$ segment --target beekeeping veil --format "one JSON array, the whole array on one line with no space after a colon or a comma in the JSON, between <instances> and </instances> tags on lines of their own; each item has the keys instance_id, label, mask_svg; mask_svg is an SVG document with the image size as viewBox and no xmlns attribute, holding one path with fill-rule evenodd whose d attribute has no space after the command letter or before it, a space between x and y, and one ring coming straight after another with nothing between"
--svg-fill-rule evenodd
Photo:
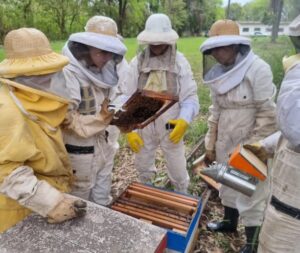
<instances>
[{"instance_id":1,"label":"beekeeping veil","mask_svg":"<svg viewBox=\"0 0 300 253\"><path fill-rule=\"evenodd\" d=\"M63 49L63 53L70 59L71 64L67 67L79 75L83 75L88 78L91 83L101 88L107 89L118 86L118 77L116 65L122 60L127 50L126 46L122 42L119 38L117 32L117 25L113 19L103 16L95 16L89 19L85 27L85 32L81 32L72 34ZM89 62L87 62L78 57L79 55L88 54L88 46L96 48L113 54L113 58L103 66L100 72L89 65Z\"/></svg>"},{"instance_id":2,"label":"beekeeping veil","mask_svg":"<svg viewBox=\"0 0 300 253\"><path fill-rule=\"evenodd\" d=\"M300 53L300 15L299 15L290 23L289 28L288 35L289 35L292 42L295 48L297 53Z\"/></svg>"},{"instance_id":3,"label":"beekeeping veil","mask_svg":"<svg viewBox=\"0 0 300 253\"><path fill-rule=\"evenodd\" d=\"M203 75L204 83L210 86L213 90L219 94L223 94L238 85L242 80L246 71L256 57L250 47L250 39L240 36L238 24L234 21L230 20L219 20L213 24L209 32L209 38L200 46L200 50L203 54ZM224 66L217 62L211 55L212 49L226 46L232 46L236 50L237 54L234 64L230 66Z\"/></svg>"},{"instance_id":4,"label":"beekeeping veil","mask_svg":"<svg viewBox=\"0 0 300 253\"><path fill-rule=\"evenodd\" d=\"M4 41L4 49L6 57L0 64L0 76L4 78L8 78L18 83L40 90L52 93L61 97L65 98L69 97L67 95L65 81L61 71L64 66L68 64L68 58L53 51L47 38L42 32L34 28L21 28L12 31L7 34Z\"/></svg>"},{"instance_id":5,"label":"beekeeping veil","mask_svg":"<svg viewBox=\"0 0 300 253\"><path fill-rule=\"evenodd\" d=\"M284 56L283 61L282 59L283 65L283 67L285 71L286 72L296 65L300 62L300 15L299 15L290 23L289 28L288 34L295 48L296 54L288 57L289 56Z\"/></svg>"},{"instance_id":6,"label":"beekeeping veil","mask_svg":"<svg viewBox=\"0 0 300 253\"><path fill-rule=\"evenodd\" d=\"M144 47L138 56L138 65L139 75L138 88L140 89L144 88L156 91L162 92L166 91L173 94L177 94L177 83L176 78L177 74L176 65L176 42L179 37L175 30L173 30L171 22L168 16L160 13L150 15L148 18L145 25L145 29L137 36L138 44L144 46ZM149 45L168 45L168 47L162 55L152 57Z\"/></svg>"}]
</instances>

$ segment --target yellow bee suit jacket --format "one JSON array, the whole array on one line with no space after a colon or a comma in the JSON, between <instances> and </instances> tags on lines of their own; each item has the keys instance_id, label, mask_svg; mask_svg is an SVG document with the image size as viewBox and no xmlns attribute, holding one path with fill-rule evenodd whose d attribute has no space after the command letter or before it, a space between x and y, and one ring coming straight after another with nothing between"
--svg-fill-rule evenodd
<instances>
[{"instance_id":1,"label":"yellow bee suit jacket","mask_svg":"<svg viewBox=\"0 0 300 253\"><path fill-rule=\"evenodd\" d=\"M68 101L54 95L41 91L4 79L0 79L0 179L0 186L6 176L7 176L20 166L28 166L32 168L36 177L40 180L45 180L60 191L65 192L70 191L71 183L73 178L72 173L59 126L63 120L67 111ZM0 233L24 219L31 211L18 204L18 202L0 193Z\"/></svg>"}]
</instances>

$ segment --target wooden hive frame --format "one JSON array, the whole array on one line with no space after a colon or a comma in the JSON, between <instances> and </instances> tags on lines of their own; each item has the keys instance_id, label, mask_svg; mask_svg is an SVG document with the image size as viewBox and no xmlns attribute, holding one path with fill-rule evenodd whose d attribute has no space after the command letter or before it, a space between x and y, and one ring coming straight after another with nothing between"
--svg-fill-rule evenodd
<instances>
[{"instance_id":1,"label":"wooden hive frame","mask_svg":"<svg viewBox=\"0 0 300 253\"><path fill-rule=\"evenodd\" d=\"M157 118L163 113L167 110L178 101L178 97L167 93L161 93L153 91L147 90L137 90L122 107L122 109L116 112L112 121L111 124L119 127L125 129L133 130L134 129L141 129Z\"/></svg>"},{"instance_id":2,"label":"wooden hive frame","mask_svg":"<svg viewBox=\"0 0 300 253\"><path fill-rule=\"evenodd\" d=\"M118 211L161 227L175 231L182 234L186 234L188 230L193 217L197 209L199 202L197 199L184 195L162 190L135 182L130 185L112 205L111 209Z\"/></svg>"}]
</instances>

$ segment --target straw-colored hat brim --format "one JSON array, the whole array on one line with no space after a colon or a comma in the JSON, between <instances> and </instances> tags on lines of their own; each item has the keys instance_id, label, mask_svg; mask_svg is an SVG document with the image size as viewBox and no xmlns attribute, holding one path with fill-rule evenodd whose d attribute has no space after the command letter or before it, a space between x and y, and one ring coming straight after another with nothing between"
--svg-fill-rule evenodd
<instances>
[{"instance_id":1,"label":"straw-colored hat brim","mask_svg":"<svg viewBox=\"0 0 300 253\"><path fill-rule=\"evenodd\" d=\"M36 89L26 86L10 80L6 79L0 78L0 83L3 83L12 87L26 91L45 97L52 99L56 101L58 101L65 104L69 104L70 102L69 100L56 95L51 93Z\"/></svg>"},{"instance_id":2,"label":"straw-colored hat brim","mask_svg":"<svg viewBox=\"0 0 300 253\"><path fill-rule=\"evenodd\" d=\"M137 37L138 43L142 45L145 44L157 44L155 45L162 44L175 44L179 37L176 31L172 29L171 31L163 33L158 33L150 32L146 30L142 31Z\"/></svg>"},{"instance_id":3,"label":"straw-colored hat brim","mask_svg":"<svg viewBox=\"0 0 300 253\"><path fill-rule=\"evenodd\" d=\"M41 75L53 73L60 71L63 67L69 63L68 58L58 53L53 52L51 53L39 56L19 58L12 58L4 59L0 64L0 77L7 78L12 78L20 76L26 76Z\"/></svg>"},{"instance_id":4,"label":"straw-colored hat brim","mask_svg":"<svg viewBox=\"0 0 300 253\"><path fill-rule=\"evenodd\" d=\"M251 42L251 39L243 36L237 35L223 35L219 36L214 36L209 38L200 46L200 50L202 53L208 50L210 50L214 48L226 46L242 44L242 45L246 45L250 46Z\"/></svg>"}]
</instances>

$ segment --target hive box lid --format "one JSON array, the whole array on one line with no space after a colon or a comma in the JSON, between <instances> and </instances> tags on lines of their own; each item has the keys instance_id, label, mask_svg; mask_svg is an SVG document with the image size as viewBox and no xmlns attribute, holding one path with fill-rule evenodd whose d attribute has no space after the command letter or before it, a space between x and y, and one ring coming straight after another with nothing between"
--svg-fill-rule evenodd
<instances>
[{"instance_id":1,"label":"hive box lid","mask_svg":"<svg viewBox=\"0 0 300 253\"><path fill-rule=\"evenodd\" d=\"M49 224L40 216L36 214L31 215L4 233L0 235L0 253L30 253L34 252L69 253L83 253L100 252L115 253L130 252L145 253L162 252L166 246L166 230L160 228L140 221L131 217L104 207L88 202L87 215L83 218L67 221L61 224Z\"/></svg>"}]
</instances>

